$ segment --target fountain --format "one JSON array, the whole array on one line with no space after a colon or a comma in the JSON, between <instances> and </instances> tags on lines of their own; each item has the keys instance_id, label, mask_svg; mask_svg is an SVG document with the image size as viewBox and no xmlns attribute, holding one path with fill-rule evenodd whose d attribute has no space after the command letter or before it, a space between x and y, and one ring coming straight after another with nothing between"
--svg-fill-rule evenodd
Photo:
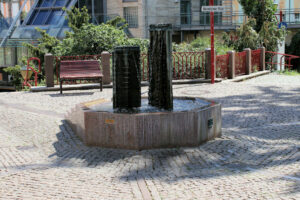
<instances>
[{"instance_id":1,"label":"fountain","mask_svg":"<svg viewBox=\"0 0 300 200\"><path fill-rule=\"evenodd\" d=\"M172 43L171 36L172 25L150 25L150 45L148 53L149 65L149 89L148 98L141 98L140 69L140 54L139 47L116 47L113 53L113 101L102 99L79 104L72 111L67 114L66 119L72 129L83 141L87 145L111 148L132 149L140 150L145 149L174 147L195 146L212 139L221 135L221 105L215 102L196 97L173 97L172 86Z\"/></svg>"}]
</instances>

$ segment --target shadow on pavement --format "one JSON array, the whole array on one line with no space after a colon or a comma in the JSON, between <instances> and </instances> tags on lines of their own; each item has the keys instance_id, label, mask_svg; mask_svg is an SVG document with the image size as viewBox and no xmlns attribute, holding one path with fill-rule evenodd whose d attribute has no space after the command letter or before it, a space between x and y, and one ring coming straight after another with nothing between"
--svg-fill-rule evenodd
<instances>
[{"instance_id":1,"label":"shadow on pavement","mask_svg":"<svg viewBox=\"0 0 300 200\"><path fill-rule=\"evenodd\" d=\"M279 88L258 87L262 94L250 95L235 95L222 98L216 98L215 100L222 103L224 108L223 115L223 136L215 140L206 143L198 147L192 148L162 149L138 151L107 149L85 146L79 139L70 129L64 120L62 123L61 130L57 135L58 140L53 145L57 153L49 156L55 158L54 165L64 167L90 167L111 166L113 171L122 172L121 180L135 180L144 177L148 177L161 180L168 182L175 182L186 178L203 179L209 179L214 177L238 175L249 173L259 170L266 170L272 167L280 169L287 168L300 162L300 149L299 145L300 135L300 100L295 91L281 92ZM295 186L290 188L290 193L294 193L298 192L299 182L295 181ZM298 167L297 175L300 172Z\"/></svg>"}]
</instances>

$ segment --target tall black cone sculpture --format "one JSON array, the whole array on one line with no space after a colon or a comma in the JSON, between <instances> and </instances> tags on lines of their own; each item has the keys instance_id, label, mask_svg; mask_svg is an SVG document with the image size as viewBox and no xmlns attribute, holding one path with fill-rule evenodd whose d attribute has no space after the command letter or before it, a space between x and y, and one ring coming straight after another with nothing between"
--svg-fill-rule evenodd
<instances>
[{"instance_id":1,"label":"tall black cone sculpture","mask_svg":"<svg viewBox=\"0 0 300 200\"><path fill-rule=\"evenodd\" d=\"M153 106L167 110L173 110L173 103L172 80L172 24L159 24L157 25L150 25L150 44L148 52L149 68L149 82L150 84L148 97L149 99L149 104Z\"/></svg>"},{"instance_id":2,"label":"tall black cone sculpture","mask_svg":"<svg viewBox=\"0 0 300 200\"><path fill-rule=\"evenodd\" d=\"M140 61L140 48L135 46L126 46L122 47L115 47L113 54L113 108L129 109L141 106L141 84Z\"/></svg>"}]
</instances>

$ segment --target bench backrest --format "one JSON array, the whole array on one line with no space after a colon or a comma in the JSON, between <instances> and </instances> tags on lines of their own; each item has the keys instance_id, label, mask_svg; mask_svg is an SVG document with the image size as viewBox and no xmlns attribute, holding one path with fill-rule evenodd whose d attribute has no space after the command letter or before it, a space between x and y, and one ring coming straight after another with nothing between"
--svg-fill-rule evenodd
<instances>
[{"instance_id":1,"label":"bench backrest","mask_svg":"<svg viewBox=\"0 0 300 200\"><path fill-rule=\"evenodd\" d=\"M77 60L73 61L61 61L60 66L60 74L76 74L78 73L83 74L96 73L100 73L100 68L99 61L97 60Z\"/></svg>"}]
</instances>

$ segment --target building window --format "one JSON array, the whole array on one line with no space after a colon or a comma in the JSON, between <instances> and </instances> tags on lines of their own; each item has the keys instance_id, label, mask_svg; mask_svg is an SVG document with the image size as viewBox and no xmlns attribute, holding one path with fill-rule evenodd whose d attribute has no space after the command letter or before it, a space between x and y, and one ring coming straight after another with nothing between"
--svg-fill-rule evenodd
<instances>
[{"instance_id":1,"label":"building window","mask_svg":"<svg viewBox=\"0 0 300 200\"><path fill-rule=\"evenodd\" d=\"M0 48L0 67L12 65L12 48L10 47L4 47Z\"/></svg>"},{"instance_id":2,"label":"building window","mask_svg":"<svg viewBox=\"0 0 300 200\"><path fill-rule=\"evenodd\" d=\"M4 48L0 48L0 67L5 65L4 51Z\"/></svg>"},{"instance_id":3,"label":"building window","mask_svg":"<svg viewBox=\"0 0 300 200\"><path fill-rule=\"evenodd\" d=\"M300 13L295 13L295 22L300 22Z\"/></svg>"},{"instance_id":4,"label":"building window","mask_svg":"<svg viewBox=\"0 0 300 200\"><path fill-rule=\"evenodd\" d=\"M191 1L189 0L181 0L180 5L180 12L181 20L181 24L191 24Z\"/></svg>"},{"instance_id":5,"label":"building window","mask_svg":"<svg viewBox=\"0 0 300 200\"><path fill-rule=\"evenodd\" d=\"M127 23L128 23L128 27L131 28L137 28L138 26L138 7L124 7L124 17Z\"/></svg>"},{"instance_id":6,"label":"building window","mask_svg":"<svg viewBox=\"0 0 300 200\"><path fill-rule=\"evenodd\" d=\"M12 65L12 48L8 47L7 47L5 48L4 49L4 53L5 65Z\"/></svg>"},{"instance_id":7,"label":"building window","mask_svg":"<svg viewBox=\"0 0 300 200\"><path fill-rule=\"evenodd\" d=\"M62 9L63 7L67 7L69 4L71 0L39 0L36 7L35 8L26 24L29 25L56 25L61 17L62 15L63 17L64 12Z\"/></svg>"}]
</instances>

